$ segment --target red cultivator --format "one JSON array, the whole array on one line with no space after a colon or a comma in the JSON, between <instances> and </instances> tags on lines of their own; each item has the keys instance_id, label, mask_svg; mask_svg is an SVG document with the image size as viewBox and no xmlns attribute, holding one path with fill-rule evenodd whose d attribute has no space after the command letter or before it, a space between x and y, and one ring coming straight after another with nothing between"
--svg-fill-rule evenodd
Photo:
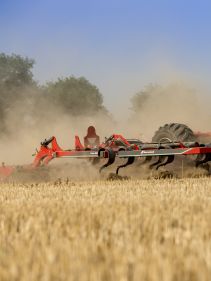
<instances>
[{"instance_id":1,"label":"red cultivator","mask_svg":"<svg viewBox=\"0 0 211 281\"><path fill-rule=\"evenodd\" d=\"M63 150L58 144L55 137L51 137L51 138L42 142L39 151L37 151L33 162L31 165L21 167L6 167L4 163L0 169L0 175L2 179L4 179L12 175L17 169L21 169L23 171L29 171L48 165L51 160L58 158L82 158L93 159L93 163L99 162L102 158L107 162L101 166L99 170L100 172L105 168L113 164L116 159L127 159L124 164L117 166L116 170L116 174L118 174L120 169L128 166L134 163L135 159L144 159L143 163L148 164L149 168L158 170L162 166L164 166L173 162L176 156L182 156L180 155L190 156L195 166L197 167L211 161L211 144L202 144L196 141L189 141L171 140L164 135L163 128L158 132L162 137L162 141L149 143L144 143L136 139L126 139L121 135L114 134L108 138L104 142L100 144L98 135L97 137L94 127L89 127L88 134L84 139L84 145L82 145L78 136L75 136L75 148L71 150Z\"/></svg>"},{"instance_id":2,"label":"red cultivator","mask_svg":"<svg viewBox=\"0 0 211 281\"><path fill-rule=\"evenodd\" d=\"M166 143L142 143L138 140L127 140L120 135L113 135L97 148L84 149L82 146L79 150L77 145L74 150L64 150L59 147L54 136L42 143L41 147L34 160L33 166L36 167L42 164L46 165L52 160L56 158L82 158L107 159L107 163L100 167L100 171L114 163L116 158L123 158L127 159L126 163L117 167L116 174L118 174L120 168L133 164L136 158L145 158L145 161L156 159L156 161L150 164L149 167L157 169L174 161L175 156L182 155L192 155L195 163L196 167L207 162L211 161L211 146L197 143L198 142L187 142L179 143L181 142L174 143L170 142ZM76 143L78 139L76 136ZM52 147L49 147L50 143Z\"/></svg>"}]
</instances>

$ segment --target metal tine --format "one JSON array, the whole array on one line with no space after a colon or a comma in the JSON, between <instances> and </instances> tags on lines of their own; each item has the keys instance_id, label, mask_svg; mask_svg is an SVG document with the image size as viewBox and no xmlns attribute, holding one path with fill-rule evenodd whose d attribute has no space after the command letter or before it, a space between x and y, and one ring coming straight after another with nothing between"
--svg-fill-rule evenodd
<instances>
[{"instance_id":1,"label":"metal tine","mask_svg":"<svg viewBox=\"0 0 211 281\"><path fill-rule=\"evenodd\" d=\"M102 166L100 167L99 172L101 173L103 169L113 164L115 160L115 153L112 149L108 149L106 150L108 153L108 159L107 163L106 163Z\"/></svg>"},{"instance_id":2,"label":"metal tine","mask_svg":"<svg viewBox=\"0 0 211 281\"><path fill-rule=\"evenodd\" d=\"M123 168L134 163L135 157L128 157L127 162L124 164L117 167L116 171L116 175L118 175L119 169L122 168Z\"/></svg>"},{"instance_id":3,"label":"metal tine","mask_svg":"<svg viewBox=\"0 0 211 281\"><path fill-rule=\"evenodd\" d=\"M211 155L210 154L206 154L203 159L200 160L200 157L197 157L196 161L195 159L195 163L196 167L199 167L200 165L208 162L211 161Z\"/></svg>"},{"instance_id":4,"label":"metal tine","mask_svg":"<svg viewBox=\"0 0 211 281\"><path fill-rule=\"evenodd\" d=\"M158 165L157 164L156 170L157 170L162 166L164 166L173 162L174 160L174 155L169 155L171 156L167 156L167 160L166 161L161 163Z\"/></svg>"},{"instance_id":5,"label":"metal tine","mask_svg":"<svg viewBox=\"0 0 211 281\"><path fill-rule=\"evenodd\" d=\"M161 158L162 160L163 156L159 156L158 160L155 162L149 165L149 168L152 169L153 169L153 167L161 163L162 162Z\"/></svg>"}]
</instances>

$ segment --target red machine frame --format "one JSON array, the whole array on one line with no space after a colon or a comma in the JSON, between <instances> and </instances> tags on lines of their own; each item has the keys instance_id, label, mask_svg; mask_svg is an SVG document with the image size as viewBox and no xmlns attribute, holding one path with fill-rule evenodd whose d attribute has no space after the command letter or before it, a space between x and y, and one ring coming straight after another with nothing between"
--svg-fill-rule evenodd
<instances>
[{"instance_id":1,"label":"red machine frame","mask_svg":"<svg viewBox=\"0 0 211 281\"><path fill-rule=\"evenodd\" d=\"M75 150L63 150L58 144L55 137L53 137L43 142L34 160L33 164L34 168L42 164L46 165L55 158L95 158L100 159L105 158L109 161L101 167L100 171L106 167L114 163L115 158L126 158L129 160L123 165L118 166L116 173L118 174L119 169L132 164L137 157L145 157L147 160L157 156L157 161L150 165L150 169L154 167L157 169L174 161L174 157L178 155L195 155L195 166L197 167L202 164L211 161L211 145L200 144L197 142L189 142L183 143L179 142L159 143L144 143L132 144L121 135L114 134L98 147L90 149L84 149L83 145L82 145L78 136L75 137ZM51 142L51 148L48 146Z\"/></svg>"},{"instance_id":2,"label":"red machine frame","mask_svg":"<svg viewBox=\"0 0 211 281\"><path fill-rule=\"evenodd\" d=\"M33 163L31 165L23 166L23 170L29 170L48 165L50 161L56 158L76 158L101 159L107 159L107 161L104 165L100 167L100 171L114 163L116 158L123 158L127 159L126 163L119 165L116 169L116 174L118 174L120 168L123 168L134 163L135 158L145 157L146 162L156 157L156 161L148 166L151 168L160 169L158 168L174 161L175 156L182 155L195 155L194 163L196 167L207 162L211 161L211 145L200 144L197 142L186 142L150 143L143 143L138 140L127 140L121 135L114 134L98 146L90 148L86 148L82 145L78 136L75 136L75 148L72 150L64 150L59 146L55 137L54 136L49 139L42 142L40 148L36 153ZM17 169L16 167L6 166L3 164L0 168L0 176L3 180L8 177Z\"/></svg>"}]
</instances>

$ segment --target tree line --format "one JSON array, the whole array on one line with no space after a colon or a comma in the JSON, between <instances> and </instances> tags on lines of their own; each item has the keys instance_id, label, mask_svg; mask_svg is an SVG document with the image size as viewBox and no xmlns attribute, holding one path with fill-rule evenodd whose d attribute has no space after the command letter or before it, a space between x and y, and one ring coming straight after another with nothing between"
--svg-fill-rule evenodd
<instances>
[{"instance_id":1,"label":"tree line","mask_svg":"<svg viewBox=\"0 0 211 281\"><path fill-rule=\"evenodd\" d=\"M31 120L34 122L42 117L47 118L50 111L60 111L71 116L91 116L100 113L105 115L109 114L103 103L103 97L98 88L83 77L75 78L77 77L72 76L61 79L61 77L54 82L49 82L41 86L35 80L33 76L33 67L36 62L32 59L15 54L11 55L7 55L1 52L0 57L0 128L1 132L7 132L7 116L12 115L16 113L23 116L17 116L21 123Z\"/></svg>"},{"instance_id":2,"label":"tree line","mask_svg":"<svg viewBox=\"0 0 211 281\"><path fill-rule=\"evenodd\" d=\"M29 58L14 54L8 55L4 53L0 53L0 132L7 132L8 128L9 116L13 116L14 128L26 124L32 126L44 119L48 120L49 114L53 115L54 112L61 112L69 116L94 116L100 113L101 114L108 117L109 113L103 102L103 97L98 88L84 77L77 78L73 76L63 78L59 78L53 82L49 82L43 85L38 84L33 75L34 60ZM152 117L159 107L162 115L167 107L171 110L175 111L175 117L178 110L177 105L181 108L181 104L187 104L190 99L193 105L197 103L195 92L194 90L181 84L168 85L165 87L158 85L150 84L138 93L134 94L131 100L131 115L136 118L139 116L144 121L150 114Z\"/></svg>"}]
</instances>

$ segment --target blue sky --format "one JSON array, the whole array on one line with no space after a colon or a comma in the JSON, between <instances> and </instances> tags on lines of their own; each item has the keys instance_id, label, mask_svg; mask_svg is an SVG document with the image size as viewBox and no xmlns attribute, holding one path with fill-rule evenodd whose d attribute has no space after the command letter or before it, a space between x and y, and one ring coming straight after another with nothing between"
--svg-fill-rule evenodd
<instances>
[{"instance_id":1,"label":"blue sky","mask_svg":"<svg viewBox=\"0 0 211 281\"><path fill-rule=\"evenodd\" d=\"M118 113L119 107L123 107L126 111L130 106L129 100L132 95L150 82L163 84L178 80L187 80L208 92L211 85L210 75L211 71L211 1L207 0L118 0L0 0L0 51L8 54L15 53L35 59L36 63L34 70L35 78L41 83L61 77L72 75L85 77L98 86L104 97L105 103L110 110Z\"/></svg>"}]
</instances>

